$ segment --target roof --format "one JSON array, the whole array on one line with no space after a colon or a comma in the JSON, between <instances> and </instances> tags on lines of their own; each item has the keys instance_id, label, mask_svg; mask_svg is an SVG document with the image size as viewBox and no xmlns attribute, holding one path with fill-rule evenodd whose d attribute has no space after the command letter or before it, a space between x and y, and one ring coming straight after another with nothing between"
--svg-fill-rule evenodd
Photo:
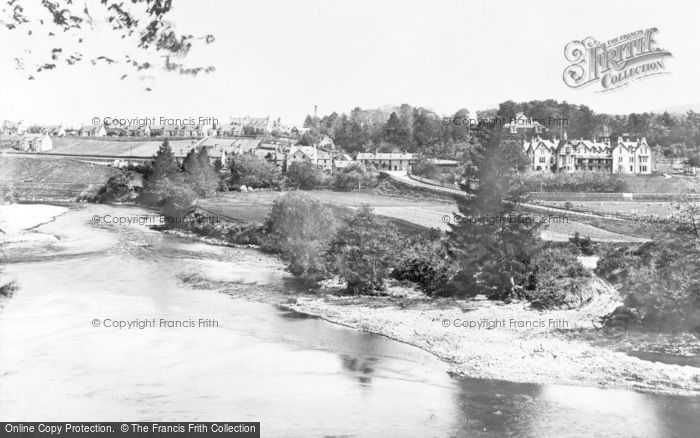
<instances>
[{"instance_id":1,"label":"roof","mask_svg":"<svg viewBox=\"0 0 700 438\"><path fill-rule=\"evenodd\" d=\"M288 156L290 157L297 153L297 152L301 152L302 153L310 159L314 159L315 155L313 146L292 146L290 149Z\"/></svg>"},{"instance_id":2,"label":"roof","mask_svg":"<svg viewBox=\"0 0 700 438\"><path fill-rule=\"evenodd\" d=\"M251 126L255 128L261 128L266 129L268 126L270 118L269 117L252 117L254 118L248 116L244 117L230 117L230 125L247 126Z\"/></svg>"},{"instance_id":3,"label":"roof","mask_svg":"<svg viewBox=\"0 0 700 438\"><path fill-rule=\"evenodd\" d=\"M410 160L415 159L415 155L411 153L358 153L357 160Z\"/></svg>"},{"instance_id":4,"label":"roof","mask_svg":"<svg viewBox=\"0 0 700 438\"><path fill-rule=\"evenodd\" d=\"M525 116L523 112L518 112L514 118L515 123L507 123L502 126L505 128L507 128L513 125L518 128L523 129L531 129L537 127L543 127L543 125L536 120L529 117Z\"/></svg>"}]
</instances>

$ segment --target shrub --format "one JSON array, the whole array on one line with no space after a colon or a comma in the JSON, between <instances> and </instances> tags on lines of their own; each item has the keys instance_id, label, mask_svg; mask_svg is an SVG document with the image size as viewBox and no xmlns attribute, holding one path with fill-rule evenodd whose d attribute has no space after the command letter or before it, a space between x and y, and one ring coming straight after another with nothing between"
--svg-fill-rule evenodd
<instances>
[{"instance_id":1,"label":"shrub","mask_svg":"<svg viewBox=\"0 0 700 438\"><path fill-rule=\"evenodd\" d=\"M325 253L336 229L336 222L330 210L322 204L318 199L301 192L290 192L275 200L272 208L265 221L262 243L262 249L279 253L282 259L288 262L288 269L291 274L310 284L324 278L327 272L325 261Z\"/></svg>"},{"instance_id":2,"label":"shrub","mask_svg":"<svg viewBox=\"0 0 700 438\"><path fill-rule=\"evenodd\" d=\"M610 281L618 282L617 286L624 297L624 305L638 316L638 321L645 326L661 330L688 330L700 333L700 251L695 240L682 235L678 238L656 243L648 243L635 247L612 249L604 254L598 264L596 272Z\"/></svg>"},{"instance_id":3,"label":"shrub","mask_svg":"<svg viewBox=\"0 0 700 438\"><path fill-rule=\"evenodd\" d=\"M437 179L439 171L436 165L431 161L423 157L421 157L412 165L411 169L411 173L417 176L424 177L430 179Z\"/></svg>"},{"instance_id":4,"label":"shrub","mask_svg":"<svg viewBox=\"0 0 700 438\"><path fill-rule=\"evenodd\" d=\"M233 189L237 189L242 185L253 188L267 188L276 187L279 183L280 177L280 173L275 165L263 159L251 154L240 154L233 157L228 164L230 174L229 175L227 181L229 188Z\"/></svg>"},{"instance_id":5,"label":"shrub","mask_svg":"<svg viewBox=\"0 0 700 438\"><path fill-rule=\"evenodd\" d=\"M627 190L627 182L620 176L616 174L604 172L575 172L571 173L539 173L525 177L525 182L529 191L541 191L539 190L558 192L623 192Z\"/></svg>"},{"instance_id":6,"label":"shrub","mask_svg":"<svg viewBox=\"0 0 700 438\"><path fill-rule=\"evenodd\" d=\"M315 164L309 161L296 161L291 164L287 170L286 176L290 185L303 189L310 189L317 185L321 184L323 179L321 173Z\"/></svg>"},{"instance_id":7,"label":"shrub","mask_svg":"<svg viewBox=\"0 0 700 438\"><path fill-rule=\"evenodd\" d=\"M437 229L431 229L413 238L404 250L396 267L392 272L392 277L401 281L409 281L417 284L422 290L430 295L447 295L451 293L450 280L455 272L455 268L447 252L446 245L441 239L441 232Z\"/></svg>"},{"instance_id":8,"label":"shrub","mask_svg":"<svg viewBox=\"0 0 700 438\"><path fill-rule=\"evenodd\" d=\"M331 243L327 256L333 271L347 282L347 291L356 294L369 293L384 290L384 280L388 278L398 258L399 234L393 227L378 219L369 206L363 204L351 218L346 219L345 223Z\"/></svg>"},{"instance_id":9,"label":"shrub","mask_svg":"<svg viewBox=\"0 0 700 438\"><path fill-rule=\"evenodd\" d=\"M334 184L336 189L343 190L361 189L371 186L373 181L371 175L361 163L352 163L340 172L336 172Z\"/></svg>"},{"instance_id":10,"label":"shrub","mask_svg":"<svg viewBox=\"0 0 700 438\"><path fill-rule=\"evenodd\" d=\"M573 254L565 248L554 248L550 247L542 250L532 258L530 266L532 272L530 282L523 292L523 297L530 301L533 307L538 308L574 307L585 302L585 287L588 282L590 275Z\"/></svg>"},{"instance_id":11,"label":"shrub","mask_svg":"<svg viewBox=\"0 0 700 438\"><path fill-rule=\"evenodd\" d=\"M137 187L140 188L141 182L141 176L135 173L126 171L109 178L103 187L99 190L95 199L98 202L106 203L117 202L122 202L136 199L137 195Z\"/></svg>"},{"instance_id":12,"label":"shrub","mask_svg":"<svg viewBox=\"0 0 700 438\"><path fill-rule=\"evenodd\" d=\"M590 256L594 255L593 245L590 237L581 238L579 232L575 232L575 236L569 239L569 240L575 247L582 254L586 256Z\"/></svg>"}]
</instances>

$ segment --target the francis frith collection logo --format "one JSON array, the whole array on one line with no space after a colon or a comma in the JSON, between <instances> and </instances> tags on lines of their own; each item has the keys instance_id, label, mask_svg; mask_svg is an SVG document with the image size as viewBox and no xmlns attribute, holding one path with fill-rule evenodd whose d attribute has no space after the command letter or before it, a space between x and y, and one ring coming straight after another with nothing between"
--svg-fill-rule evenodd
<instances>
[{"instance_id":1,"label":"the francis frith collection logo","mask_svg":"<svg viewBox=\"0 0 700 438\"><path fill-rule=\"evenodd\" d=\"M658 47L654 37L658 28L651 28L622 35L604 42L600 42L591 37L578 41L572 41L565 46L565 58L572 63L564 70L563 77L565 84L572 88L579 88L590 85L597 85L601 88L596 92L606 92L618 89L640 79L655 75L668 74L664 58L673 56L670 51Z\"/></svg>"}]
</instances>

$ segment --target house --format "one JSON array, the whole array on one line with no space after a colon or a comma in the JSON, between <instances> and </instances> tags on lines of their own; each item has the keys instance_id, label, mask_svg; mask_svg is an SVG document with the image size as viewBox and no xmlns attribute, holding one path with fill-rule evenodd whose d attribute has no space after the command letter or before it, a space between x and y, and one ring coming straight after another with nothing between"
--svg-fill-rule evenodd
<instances>
[{"instance_id":1,"label":"house","mask_svg":"<svg viewBox=\"0 0 700 438\"><path fill-rule=\"evenodd\" d=\"M453 169L458 167L459 166L459 162L455 160L443 159L430 159L429 161L438 168L441 169Z\"/></svg>"},{"instance_id":2,"label":"house","mask_svg":"<svg viewBox=\"0 0 700 438\"><path fill-rule=\"evenodd\" d=\"M224 125L219 126L216 130L216 135L220 137L233 137L240 136L244 134L243 127L242 125L238 125L229 123Z\"/></svg>"},{"instance_id":3,"label":"house","mask_svg":"<svg viewBox=\"0 0 700 438\"><path fill-rule=\"evenodd\" d=\"M269 116L267 117L252 117L247 116L245 117L231 117L229 124L240 127L242 132L239 135L270 134L273 123Z\"/></svg>"},{"instance_id":4,"label":"house","mask_svg":"<svg viewBox=\"0 0 700 438\"><path fill-rule=\"evenodd\" d=\"M107 135L107 131L103 125L97 126L82 126L79 131L79 136L84 137L103 137Z\"/></svg>"},{"instance_id":5,"label":"house","mask_svg":"<svg viewBox=\"0 0 700 438\"><path fill-rule=\"evenodd\" d=\"M317 159L317 150L315 146L292 146L289 151L287 158L287 169L293 163L299 161L309 161L317 164L316 157Z\"/></svg>"},{"instance_id":6,"label":"house","mask_svg":"<svg viewBox=\"0 0 700 438\"><path fill-rule=\"evenodd\" d=\"M410 153L379 153L359 153L357 156L357 161L369 168L375 168L379 170L396 171L408 171L416 159L415 155Z\"/></svg>"},{"instance_id":7,"label":"house","mask_svg":"<svg viewBox=\"0 0 700 438\"><path fill-rule=\"evenodd\" d=\"M53 137L62 137L66 136L66 131L62 125L58 125L60 126L47 126L44 128L44 132Z\"/></svg>"},{"instance_id":8,"label":"house","mask_svg":"<svg viewBox=\"0 0 700 438\"><path fill-rule=\"evenodd\" d=\"M13 122L6 120L0 125L0 134L8 136L9 135L23 134L27 131L23 121Z\"/></svg>"},{"instance_id":9,"label":"house","mask_svg":"<svg viewBox=\"0 0 700 438\"><path fill-rule=\"evenodd\" d=\"M608 138L585 140L581 138L577 140L569 140L565 131L561 140L554 138L550 140L543 139L538 135L523 143L523 150L528 157L530 163L529 170L537 172L541 171L560 172L595 171L641 174L651 174L651 151L644 138L636 142L632 142L619 137L613 145Z\"/></svg>"},{"instance_id":10,"label":"house","mask_svg":"<svg viewBox=\"0 0 700 438\"><path fill-rule=\"evenodd\" d=\"M260 158L273 162L279 167L282 167L285 157L282 145L275 143L261 143L258 147L253 150L253 153Z\"/></svg>"},{"instance_id":11,"label":"house","mask_svg":"<svg viewBox=\"0 0 700 438\"><path fill-rule=\"evenodd\" d=\"M333 161L333 165L335 169L344 169L349 165L355 161L347 154L344 153L340 153L335 156Z\"/></svg>"},{"instance_id":12,"label":"house","mask_svg":"<svg viewBox=\"0 0 700 438\"><path fill-rule=\"evenodd\" d=\"M645 138L637 139L636 141L632 141L618 137L617 141L612 148L612 171L616 173L631 174L650 174L652 169L651 160L651 149L648 145Z\"/></svg>"},{"instance_id":13,"label":"house","mask_svg":"<svg viewBox=\"0 0 700 438\"><path fill-rule=\"evenodd\" d=\"M522 134L531 135L544 133L545 127L535 119L525 116L523 112L520 112L507 123L503 125L503 129L512 134Z\"/></svg>"},{"instance_id":14,"label":"house","mask_svg":"<svg viewBox=\"0 0 700 438\"><path fill-rule=\"evenodd\" d=\"M25 134L20 138L19 145L21 151L28 152L43 152L48 151L53 149L53 141L47 133L42 134Z\"/></svg>"},{"instance_id":15,"label":"house","mask_svg":"<svg viewBox=\"0 0 700 438\"><path fill-rule=\"evenodd\" d=\"M318 142L318 147L333 150L335 149L335 145L333 139L329 136L324 134Z\"/></svg>"}]
</instances>

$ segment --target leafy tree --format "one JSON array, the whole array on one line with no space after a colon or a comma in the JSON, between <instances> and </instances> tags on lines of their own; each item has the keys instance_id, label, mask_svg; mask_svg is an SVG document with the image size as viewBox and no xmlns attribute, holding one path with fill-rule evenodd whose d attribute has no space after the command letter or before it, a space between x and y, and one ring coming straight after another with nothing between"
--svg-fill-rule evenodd
<instances>
[{"instance_id":1,"label":"leafy tree","mask_svg":"<svg viewBox=\"0 0 700 438\"><path fill-rule=\"evenodd\" d=\"M371 174L367 170L362 163L353 162L341 171L335 174L335 180L334 184L336 189L345 190L361 189L364 187L368 187L372 182Z\"/></svg>"},{"instance_id":2,"label":"leafy tree","mask_svg":"<svg viewBox=\"0 0 700 438\"><path fill-rule=\"evenodd\" d=\"M286 176L291 185L304 189L311 188L319 184L320 178L318 167L313 162L304 160L305 161L294 161L287 170Z\"/></svg>"},{"instance_id":3,"label":"leafy tree","mask_svg":"<svg viewBox=\"0 0 700 438\"><path fill-rule=\"evenodd\" d=\"M411 173L415 175L424 177L430 179L436 179L439 172L437 166L432 161L425 158L426 157L421 156L414 164L411 169Z\"/></svg>"},{"instance_id":4,"label":"leafy tree","mask_svg":"<svg viewBox=\"0 0 700 438\"><path fill-rule=\"evenodd\" d=\"M252 154L240 154L233 157L229 163L229 169L228 184L230 188L237 188L242 185L254 188L267 188L274 187L279 183L280 173L275 165L267 161Z\"/></svg>"},{"instance_id":5,"label":"leafy tree","mask_svg":"<svg viewBox=\"0 0 700 438\"><path fill-rule=\"evenodd\" d=\"M324 255L336 229L336 223L331 211L316 198L301 192L290 192L276 199L271 210L266 219L262 244L263 249L276 252L288 263L288 270L295 276L309 283L313 283L325 277L327 272L325 259Z\"/></svg>"},{"instance_id":6,"label":"leafy tree","mask_svg":"<svg viewBox=\"0 0 700 438\"><path fill-rule=\"evenodd\" d=\"M530 263L531 272L529 282L522 295L531 302L533 307L538 308L576 307L585 303L588 297L587 285L590 274L577 259L575 255L565 248L545 248L535 254Z\"/></svg>"},{"instance_id":7,"label":"leafy tree","mask_svg":"<svg viewBox=\"0 0 700 438\"><path fill-rule=\"evenodd\" d=\"M455 215L455 224L450 224L448 244L460 267L456 280L464 292L473 294L482 293L494 299L505 298L517 293L527 283L529 259L540 242L539 233L540 224L518 214L518 206L527 201L527 190L514 174L514 170L523 164L521 149L516 143L501 141L499 126L482 133L483 142L474 155L475 167L464 174L466 182L476 179L477 184L466 183L463 188L469 196L457 199L459 214Z\"/></svg>"},{"instance_id":8,"label":"leafy tree","mask_svg":"<svg viewBox=\"0 0 700 438\"><path fill-rule=\"evenodd\" d=\"M177 34L169 20L173 4L168 0L133 0L129 2L106 0L98 2L74 2L70 0L40 1L37 8L26 8L17 0L7 0L5 7L0 8L0 25L11 31L24 31L34 39L43 34L53 38L59 33L73 39L70 51L56 46L35 65L27 66L24 59L16 59L17 69L30 71L28 79L34 79L33 73L57 68L61 61L70 66L88 60L92 63L120 64L130 68L142 75L144 71L155 67L154 59L162 59L162 66L165 70L190 75L213 72L215 67L190 67L175 61L187 55L198 40L203 40L207 45L215 40L212 35L196 36L189 34ZM108 44L103 46L105 51L101 54L87 57L80 50L76 51L72 47L78 47L86 40L95 36L94 28L105 29L132 43L134 48L128 56L115 52L116 48ZM137 59L140 54L148 59Z\"/></svg>"},{"instance_id":9,"label":"leafy tree","mask_svg":"<svg viewBox=\"0 0 700 438\"><path fill-rule=\"evenodd\" d=\"M394 227L378 219L369 206L363 204L352 217L346 220L331 243L328 253L328 259L333 271L347 282L347 290L351 293L358 294L369 293L384 290L384 282L389 276L398 258L398 248L399 236Z\"/></svg>"},{"instance_id":10,"label":"leafy tree","mask_svg":"<svg viewBox=\"0 0 700 438\"><path fill-rule=\"evenodd\" d=\"M442 239L440 230L434 228L412 238L401 253L400 259L391 275L397 280L414 282L425 292L432 295L450 295L456 292L451 286L450 281L455 274L455 267L445 243Z\"/></svg>"}]
</instances>

